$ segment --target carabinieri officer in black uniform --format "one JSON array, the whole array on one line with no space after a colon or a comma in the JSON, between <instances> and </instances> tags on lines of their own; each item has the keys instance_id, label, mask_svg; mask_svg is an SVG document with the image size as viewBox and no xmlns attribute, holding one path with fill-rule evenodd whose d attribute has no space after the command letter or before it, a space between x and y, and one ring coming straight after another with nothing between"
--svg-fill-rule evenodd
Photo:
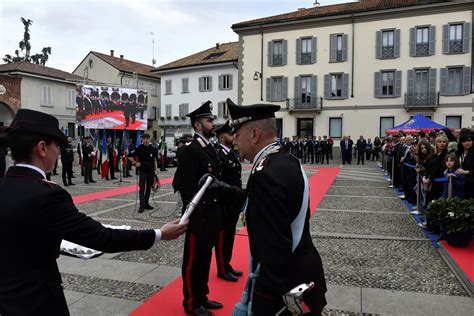
<instances>
[{"instance_id":1,"label":"carabinieri officer in black uniform","mask_svg":"<svg viewBox=\"0 0 474 316\"><path fill-rule=\"evenodd\" d=\"M253 315L293 315L287 309L282 296L301 284L314 282L315 286L303 294L304 301L311 311L306 315L321 315L325 303L326 284L321 259L312 241L309 229L310 214L307 178L297 158L285 152L277 142L277 127L274 113L280 109L279 105L259 104L244 106L235 105L229 98L227 104L231 118L231 125L234 129L234 142L238 146L242 158L252 161L253 165L245 191L217 180L213 181L206 192L211 193L219 192L221 199L233 201L238 200L245 201L244 211L249 239L250 251L253 261L253 272L259 269L253 290L252 307Z\"/></svg>"},{"instance_id":2,"label":"carabinieri officer in black uniform","mask_svg":"<svg viewBox=\"0 0 474 316\"><path fill-rule=\"evenodd\" d=\"M69 193L57 184L46 180L45 172L51 172L59 155L58 145L66 144L66 136L58 129L59 123L55 117L44 113L31 110L20 109L8 128L0 132L0 144L6 144L10 147L15 166L9 168L5 178L0 179L0 200L2 204L0 211L0 250L2 254L0 262L0 315L5 316L53 315L57 316L70 315L61 284L61 278L56 261L59 256L60 242L64 239L87 247L106 252L119 252L133 250L144 250L150 248L156 241L174 239L184 232L187 223L181 225L176 222L165 224L161 229L137 230L126 230L106 228L100 223L80 212L76 208Z\"/></svg>"},{"instance_id":3,"label":"carabinieri officer in black uniform","mask_svg":"<svg viewBox=\"0 0 474 316\"><path fill-rule=\"evenodd\" d=\"M189 314L204 316L215 315L207 309L216 309L223 308L222 304L208 299L209 290L208 285L209 272L212 255L212 249L216 244L217 236L223 229L223 208L220 204L217 195L208 195L200 200L189 220L189 224L185 239L182 269L183 287L184 300L183 305L185 312ZM191 121L195 134L192 142L179 151L178 164L173 183L174 190L180 192L183 203L183 211L197 192L199 179L206 173L214 175L217 179L221 179L221 174L218 155L209 139L215 135L214 117L211 111L211 102L208 101L192 112L187 115Z\"/></svg>"},{"instance_id":4,"label":"carabinieri officer in black uniform","mask_svg":"<svg viewBox=\"0 0 474 316\"><path fill-rule=\"evenodd\" d=\"M235 235L236 225L238 221L241 209L241 205L232 200L230 203L225 203L225 212L224 231L219 236L219 240L218 245L222 245L222 247L216 247L216 259L223 257L223 260L217 260L218 277L228 281L236 282L238 277L242 276L242 272L234 269L229 262L231 261ZM216 130L216 134L219 142L217 149L222 168L222 180L226 183L233 186L242 187L241 174L242 167L237 156L233 150L233 134L232 129L229 125L229 120L225 124ZM223 256L220 255L219 251L223 251Z\"/></svg>"}]
</instances>

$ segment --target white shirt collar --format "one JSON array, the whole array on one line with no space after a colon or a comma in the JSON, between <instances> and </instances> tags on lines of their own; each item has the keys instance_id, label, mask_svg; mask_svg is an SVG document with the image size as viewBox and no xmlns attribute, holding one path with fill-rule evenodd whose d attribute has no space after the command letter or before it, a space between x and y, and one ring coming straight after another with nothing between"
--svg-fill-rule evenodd
<instances>
[{"instance_id":1,"label":"white shirt collar","mask_svg":"<svg viewBox=\"0 0 474 316\"><path fill-rule=\"evenodd\" d=\"M225 145L221 143L220 144L220 145L223 149L226 154L228 154L230 152L230 148Z\"/></svg>"},{"instance_id":2,"label":"white shirt collar","mask_svg":"<svg viewBox=\"0 0 474 316\"><path fill-rule=\"evenodd\" d=\"M252 163L253 164L255 163L257 159L258 159L265 149L266 149L270 146L274 145L276 143L274 142L273 142L269 144L264 147L255 155L253 160Z\"/></svg>"},{"instance_id":3,"label":"white shirt collar","mask_svg":"<svg viewBox=\"0 0 474 316\"><path fill-rule=\"evenodd\" d=\"M41 169L35 166L29 164L25 164L19 163L21 164L15 164L16 167L23 167L32 169L36 171L42 175L43 179L46 179L46 175L44 171Z\"/></svg>"},{"instance_id":4,"label":"white shirt collar","mask_svg":"<svg viewBox=\"0 0 474 316\"><path fill-rule=\"evenodd\" d=\"M205 145L209 145L210 143L210 141L205 137L201 134L197 132L195 132L199 137L203 139L203 141L207 144Z\"/></svg>"}]
</instances>

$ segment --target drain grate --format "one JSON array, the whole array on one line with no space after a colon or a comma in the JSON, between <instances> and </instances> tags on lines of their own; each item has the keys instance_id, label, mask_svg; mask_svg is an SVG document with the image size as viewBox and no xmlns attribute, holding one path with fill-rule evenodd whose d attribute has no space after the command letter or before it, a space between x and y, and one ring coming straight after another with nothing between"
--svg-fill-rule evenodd
<instances>
[{"instance_id":1,"label":"drain grate","mask_svg":"<svg viewBox=\"0 0 474 316\"><path fill-rule=\"evenodd\" d=\"M332 309L328 309L324 308L322 314L324 316L379 316L379 314L365 313L359 312L345 311Z\"/></svg>"}]
</instances>

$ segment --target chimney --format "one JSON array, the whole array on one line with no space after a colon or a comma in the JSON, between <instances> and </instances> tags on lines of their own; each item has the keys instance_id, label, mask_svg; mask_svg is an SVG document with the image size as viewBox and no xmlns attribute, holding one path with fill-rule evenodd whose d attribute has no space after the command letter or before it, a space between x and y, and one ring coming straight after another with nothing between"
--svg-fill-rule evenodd
<instances>
[{"instance_id":1,"label":"chimney","mask_svg":"<svg viewBox=\"0 0 474 316\"><path fill-rule=\"evenodd\" d=\"M114 50L110 50L110 56L114 57Z\"/></svg>"},{"instance_id":2,"label":"chimney","mask_svg":"<svg viewBox=\"0 0 474 316\"><path fill-rule=\"evenodd\" d=\"M120 55L120 60L122 63L124 55Z\"/></svg>"},{"instance_id":3,"label":"chimney","mask_svg":"<svg viewBox=\"0 0 474 316\"><path fill-rule=\"evenodd\" d=\"M216 43L216 50L220 49L219 48L219 43Z\"/></svg>"},{"instance_id":4,"label":"chimney","mask_svg":"<svg viewBox=\"0 0 474 316\"><path fill-rule=\"evenodd\" d=\"M319 7L320 5L320 4L317 0L313 3L313 7Z\"/></svg>"}]
</instances>

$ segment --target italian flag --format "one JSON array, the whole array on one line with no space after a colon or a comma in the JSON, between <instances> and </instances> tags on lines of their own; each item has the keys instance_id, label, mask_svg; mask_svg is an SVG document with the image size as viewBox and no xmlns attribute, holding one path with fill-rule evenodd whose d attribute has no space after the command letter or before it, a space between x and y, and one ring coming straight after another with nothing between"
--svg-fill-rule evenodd
<instances>
[{"instance_id":1,"label":"italian flag","mask_svg":"<svg viewBox=\"0 0 474 316\"><path fill-rule=\"evenodd\" d=\"M105 130L103 132L102 145L101 149L102 153L101 158L101 175L102 179L107 178L108 176L109 169L108 164L109 164L107 152L107 142Z\"/></svg>"}]
</instances>

